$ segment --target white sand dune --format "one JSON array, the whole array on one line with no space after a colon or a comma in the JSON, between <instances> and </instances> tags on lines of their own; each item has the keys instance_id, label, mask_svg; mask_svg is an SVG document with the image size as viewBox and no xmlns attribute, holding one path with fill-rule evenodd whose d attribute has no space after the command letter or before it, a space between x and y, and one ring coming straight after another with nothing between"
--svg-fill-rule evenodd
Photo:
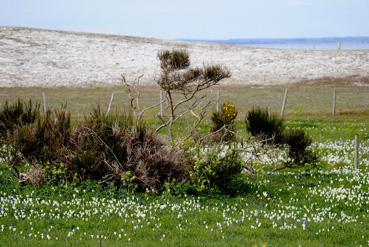
<instances>
[{"instance_id":1,"label":"white sand dune","mask_svg":"<svg viewBox=\"0 0 369 247\"><path fill-rule=\"evenodd\" d=\"M149 84L154 84L159 72L158 51L165 49L182 48L188 49L191 55L192 65L201 66L205 63L212 63L225 65L232 71L232 78L224 82L231 84L257 85L291 83L328 77L339 78L354 76L369 77L369 51L317 51L266 49L262 49L222 45L191 43L132 37L57 31L23 28L0 27L0 86L4 87L21 86L44 86L48 87L59 86L112 86L120 84L120 76L123 72L130 78L134 78L143 73L142 83Z\"/></svg>"}]
</instances>

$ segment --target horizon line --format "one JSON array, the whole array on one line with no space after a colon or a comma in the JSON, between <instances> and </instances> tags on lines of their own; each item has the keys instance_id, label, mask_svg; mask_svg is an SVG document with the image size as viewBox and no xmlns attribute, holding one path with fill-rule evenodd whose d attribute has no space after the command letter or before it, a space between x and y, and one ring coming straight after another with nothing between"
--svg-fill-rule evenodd
<instances>
[{"instance_id":1,"label":"horizon line","mask_svg":"<svg viewBox=\"0 0 369 247\"><path fill-rule=\"evenodd\" d=\"M0 29L4 28L25 29L31 29L43 31L50 31L70 33L85 34L94 34L112 36L117 36L134 37L141 38L158 39L176 41L234 41L257 40L302 40L306 39L307 40L330 39L338 39L361 38L369 38L369 36L363 35L331 36L321 36L317 37L311 36L312 37L307 36L303 36L299 37L298 36L290 37L269 37L255 38L257 37L248 38L244 37L244 38L203 38L164 38L147 36L135 35L117 33L113 33L86 31L69 30L63 29L57 29L45 28L25 26L0 25Z\"/></svg>"}]
</instances>

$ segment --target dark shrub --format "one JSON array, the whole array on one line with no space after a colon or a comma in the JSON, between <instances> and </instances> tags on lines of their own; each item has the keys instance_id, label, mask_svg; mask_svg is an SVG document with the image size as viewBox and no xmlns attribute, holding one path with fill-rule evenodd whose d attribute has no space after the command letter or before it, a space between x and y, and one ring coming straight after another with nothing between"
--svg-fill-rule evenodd
<instances>
[{"instance_id":1,"label":"dark shrub","mask_svg":"<svg viewBox=\"0 0 369 247\"><path fill-rule=\"evenodd\" d=\"M118 185L123 185L127 179L131 182L135 184L137 189L143 191L147 189L156 191L160 190L164 183L174 179L182 183L188 178L188 170L183 153L180 149L166 147L158 138L157 136L148 131L145 125L141 123L134 126L131 114L114 114L104 115L97 107L90 116L86 118L85 122L79 125L74 132L71 150L71 156L70 169L77 173L81 180L89 179L93 179L101 181L111 181ZM126 178L128 173L130 178Z\"/></svg>"},{"instance_id":2,"label":"dark shrub","mask_svg":"<svg viewBox=\"0 0 369 247\"><path fill-rule=\"evenodd\" d=\"M129 148L133 150L129 157L132 163L137 164L133 168L134 174L137 179L138 189L142 191L145 189L154 190L156 191L162 189L166 182L170 182L174 180L181 184L187 181L189 174L189 167L186 163L184 153L181 149L172 147L165 147L162 143L158 142L154 136L147 134L145 138L147 140L154 138L152 141L146 141L135 147L133 146L136 142L131 142Z\"/></svg>"},{"instance_id":3,"label":"dark shrub","mask_svg":"<svg viewBox=\"0 0 369 247\"><path fill-rule=\"evenodd\" d=\"M48 162L60 161L64 158L65 154L64 152L69 143L71 130L70 119L70 114L63 109L53 111L49 111L44 115L39 116L36 123L32 125L24 125L15 130L10 140L9 144L13 146L17 150L29 161L38 164Z\"/></svg>"},{"instance_id":4,"label":"dark shrub","mask_svg":"<svg viewBox=\"0 0 369 247\"><path fill-rule=\"evenodd\" d=\"M247 130L251 135L259 137L266 141L268 143L276 145L288 145L289 151L289 160L286 165L288 167L297 166L307 164L311 164L315 165L317 162L317 157L312 151L307 148L312 144L312 140L305 131L301 130L285 130L282 119L274 115L269 114L267 110L258 109L254 109L248 113L246 117L246 124Z\"/></svg>"},{"instance_id":5,"label":"dark shrub","mask_svg":"<svg viewBox=\"0 0 369 247\"><path fill-rule=\"evenodd\" d=\"M246 128L249 133L253 136L259 137L266 141L266 143L276 144L280 144L282 141L282 137L284 128L282 119L274 115L270 114L267 109L256 108L248 112L245 122L246 122Z\"/></svg>"},{"instance_id":6,"label":"dark shrub","mask_svg":"<svg viewBox=\"0 0 369 247\"><path fill-rule=\"evenodd\" d=\"M158 57L161 62L161 68L167 70L174 70L183 69L187 68L190 64L189 54L187 50L174 50L172 51L166 50L158 53Z\"/></svg>"},{"instance_id":7,"label":"dark shrub","mask_svg":"<svg viewBox=\"0 0 369 247\"><path fill-rule=\"evenodd\" d=\"M0 139L5 138L6 135L11 133L12 131L20 126L26 125L34 123L40 114L40 103L33 104L31 100L27 102L23 102L22 100L18 99L14 104L10 104L7 100L0 110Z\"/></svg>"},{"instance_id":8,"label":"dark shrub","mask_svg":"<svg viewBox=\"0 0 369 247\"><path fill-rule=\"evenodd\" d=\"M289 146L289 156L291 160L291 165L300 165L308 163L313 165L317 162L317 158L312 151L307 148L312 144L312 139L303 130L299 129L294 129L292 130L286 130L283 135L283 142Z\"/></svg>"}]
</instances>

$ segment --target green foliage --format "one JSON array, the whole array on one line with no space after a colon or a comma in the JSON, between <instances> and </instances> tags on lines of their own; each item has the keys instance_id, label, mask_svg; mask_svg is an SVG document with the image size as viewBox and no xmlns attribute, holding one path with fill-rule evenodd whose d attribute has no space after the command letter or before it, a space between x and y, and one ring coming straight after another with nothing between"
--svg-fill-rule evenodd
<instances>
[{"instance_id":1,"label":"green foliage","mask_svg":"<svg viewBox=\"0 0 369 247\"><path fill-rule=\"evenodd\" d=\"M45 172L46 180L47 184L52 185L63 185L67 184L68 178L67 168L64 163L57 164L53 164L49 162L48 162L43 165Z\"/></svg>"},{"instance_id":2,"label":"green foliage","mask_svg":"<svg viewBox=\"0 0 369 247\"><path fill-rule=\"evenodd\" d=\"M235 194L236 192L232 186L234 182L234 180L239 178L238 176L241 174L243 163L239 153L233 145L220 145L215 147L205 148L197 147L189 150L189 155L191 156L193 165L192 170L190 173L191 182L194 183L199 194L207 193L215 189L218 189L226 194Z\"/></svg>"},{"instance_id":3,"label":"green foliage","mask_svg":"<svg viewBox=\"0 0 369 247\"><path fill-rule=\"evenodd\" d=\"M2 192L4 192L7 190L11 190L17 187L18 185L16 178L12 172L10 167L3 165L0 161L0 187Z\"/></svg>"},{"instance_id":4,"label":"green foliage","mask_svg":"<svg viewBox=\"0 0 369 247\"><path fill-rule=\"evenodd\" d=\"M255 108L248 112L245 120L246 124L246 128L249 133L253 136L258 137L262 139L267 143L277 144L281 143L284 127L282 119L281 119L275 115L269 113L267 109Z\"/></svg>"},{"instance_id":5,"label":"green foliage","mask_svg":"<svg viewBox=\"0 0 369 247\"><path fill-rule=\"evenodd\" d=\"M132 173L131 171L126 171L121 178L122 182L122 186L128 194L132 194L137 191L137 185L136 178Z\"/></svg>"}]
</instances>

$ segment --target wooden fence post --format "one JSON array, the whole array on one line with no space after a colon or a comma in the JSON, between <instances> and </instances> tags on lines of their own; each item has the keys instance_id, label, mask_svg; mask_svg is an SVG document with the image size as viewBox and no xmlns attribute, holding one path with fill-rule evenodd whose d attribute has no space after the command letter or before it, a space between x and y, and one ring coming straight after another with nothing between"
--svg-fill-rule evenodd
<instances>
[{"instance_id":1,"label":"wooden fence post","mask_svg":"<svg viewBox=\"0 0 369 247\"><path fill-rule=\"evenodd\" d=\"M360 143L359 136L357 133L355 136L355 147L354 162L354 168L357 169L359 168L359 163L360 161L359 162L360 157L359 159L360 151L359 153Z\"/></svg>"},{"instance_id":2,"label":"wooden fence post","mask_svg":"<svg viewBox=\"0 0 369 247\"><path fill-rule=\"evenodd\" d=\"M111 96L110 100L106 114L109 114L111 109L111 107L114 97L114 91Z\"/></svg>"},{"instance_id":3,"label":"wooden fence post","mask_svg":"<svg viewBox=\"0 0 369 247\"><path fill-rule=\"evenodd\" d=\"M332 115L335 116L336 114L336 88L333 89L332 105Z\"/></svg>"},{"instance_id":4,"label":"wooden fence post","mask_svg":"<svg viewBox=\"0 0 369 247\"><path fill-rule=\"evenodd\" d=\"M164 91L160 90L160 116L162 119L163 115L163 92Z\"/></svg>"},{"instance_id":5,"label":"wooden fence post","mask_svg":"<svg viewBox=\"0 0 369 247\"><path fill-rule=\"evenodd\" d=\"M283 117L284 115L285 108L287 100L288 92L288 88L286 88L284 94L284 96L281 109L280 116Z\"/></svg>"},{"instance_id":6,"label":"wooden fence post","mask_svg":"<svg viewBox=\"0 0 369 247\"><path fill-rule=\"evenodd\" d=\"M44 92L42 92L43 102L43 106L44 112L46 115L47 109L47 105L46 96Z\"/></svg>"},{"instance_id":7,"label":"wooden fence post","mask_svg":"<svg viewBox=\"0 0 369 247\"><path fill-rule=\"evenodd\" d=\"M219 106L220 102L220 91L219 88L217 92L216 107L216 112L219 112L220 108Z\"/></svg>"}]
</instances>

